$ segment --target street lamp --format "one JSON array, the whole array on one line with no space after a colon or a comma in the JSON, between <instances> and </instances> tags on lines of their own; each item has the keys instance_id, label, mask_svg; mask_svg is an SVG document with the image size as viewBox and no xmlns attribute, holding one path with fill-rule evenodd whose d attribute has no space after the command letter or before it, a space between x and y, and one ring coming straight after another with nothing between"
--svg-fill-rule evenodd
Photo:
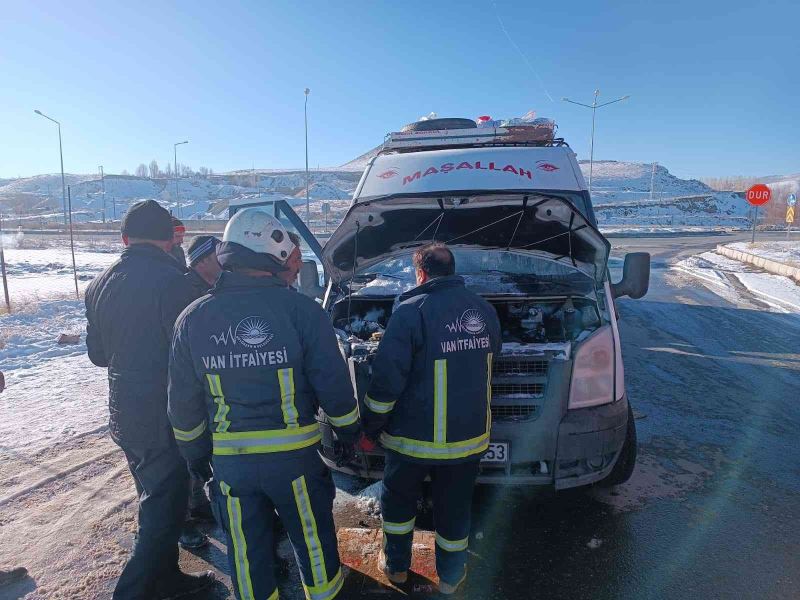
<instances>
[{"instance_id":1,"label":"street lamp","mask_svg":"<svg viewBox=\"0 0 800 600\"><path fill-rule=\"evenodd\" d=\"M176 198L176 202L178 210L179 217L182 217L182 212L181 207L179 201L178 178L177 165L177 146L190 143L186 139L185 141L176 143L174 145L174 160L175 180Z\"/></svg>"},{"instance_id":2,"label":"street lamp","mask_svg":"<svg viewBox=\"0 0 800 600\"><path fill-rule=\"evenodd\" d=\"M307 109L308 97L310 93L310 88L305 88L304 92L305 96L304 114L305 130L305 160L306 182L306 224L310 227L310 213L309 190L309 179L308 156L308 132Z\"/></svg>"},{"instance_id":3,"label":"street lamp","mask_svg":"<svg viewBox=\"0 0 800 600\"><path fill-rule=\"evenodd\" d=\"M573 101L565 97L562 98L563 101L578 105L592 110L592 127L590 147L590 173L588 190L591 195L592 186L593 164L593 151L595 127L595 114L597 109L614 103L626 100L631 96L627 95L611 101L601 104L597 104L597 99L600 91L597 88L594 92L594 98L593 103L589 105Z\"/></svg>"},{"instance_id":4,"label":"street lamp","mask_svg":"<svg viewBox=\"0 0 800 600\"><path fill-rule=\"evenodd\" d=\"M99 168L101 176L102 188L103 201L102 218L102 222L105 223L106 221L106 195L104 179L104 167L101 165Z\"/></svg>"},{"instance_id":5,"label":"street lamp","mask_svg":"<svg viewBox=\"0 0 800 600\"><path fill-rule=\"evenodd\" d=\"M65 178L64 173L62 144L60 123L54 119L46 115L36 108L35 113L53 122L58 126L59 148L61 169L62 189L62 202L64 214L64 218L65 228L67 225L67 216L66 193Z\"/></svg>"}]
</instances>

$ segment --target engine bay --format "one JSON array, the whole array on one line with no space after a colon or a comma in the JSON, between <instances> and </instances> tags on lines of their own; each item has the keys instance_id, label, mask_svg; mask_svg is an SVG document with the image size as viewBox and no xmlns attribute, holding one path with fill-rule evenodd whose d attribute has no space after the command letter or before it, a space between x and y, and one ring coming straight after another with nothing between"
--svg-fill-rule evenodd
<instances>
[{"instance_id":1,"label":"engine bay","mask_svg":"<svg viewBox=\"0 0 800 600\"><path fill-rule=\"evenodd\" d=\"M559 343L569 346L586 338L602 324L601 314L596 303L588 298L567 296L552 298L514 298L488 299L497 312L501 326L504 348L519 350L536 350L538 346L545 346ZM370 355L376 352L392 312L395 300L382 298L360 298L342 299L333 306L332 315L333 324L342 345L345 356L356 358Z\"/></svg>"}]
</instances>

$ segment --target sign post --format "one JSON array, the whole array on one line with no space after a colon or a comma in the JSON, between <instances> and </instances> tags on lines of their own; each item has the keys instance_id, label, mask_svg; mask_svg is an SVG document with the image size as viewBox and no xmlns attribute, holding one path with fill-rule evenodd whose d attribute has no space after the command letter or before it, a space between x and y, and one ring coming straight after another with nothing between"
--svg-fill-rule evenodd
<instances>
[{"instance_id":1,"label":"sign post","mask_svg":"<svg viewBox=\"0 0 800 600\"><path fill-rule=\"evenodd\" d=\"M790 236L791 226L794 221L795 206L797 199L795 193L790 193L787 198L787 212L786 216L787 230L787 240Z\"/></svg>"},{"instance_id":2,"label":"sign post","mask_svg":"<svg viewBox=\"0 0 800 600\"><path fill-rule=\"evenodd\" d=\"M755 184L746 191L746 199L754 208L753 227L753 231L751 243L755 243L755 235L758 216L758 207L769 202L771 195L771 190L764 184Z\"/></svg>"}]
</instances>

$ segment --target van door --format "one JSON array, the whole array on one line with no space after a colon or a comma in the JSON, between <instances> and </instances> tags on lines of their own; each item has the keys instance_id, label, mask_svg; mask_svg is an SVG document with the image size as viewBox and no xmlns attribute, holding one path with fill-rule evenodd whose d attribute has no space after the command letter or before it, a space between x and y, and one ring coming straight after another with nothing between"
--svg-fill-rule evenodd
<instances>
[{"instance_id":1,"label":"van door","mask_svg":"<svg viewBox=\"0 0 800 600\"><path fill-rule=\"evenodd\" d=\"M318 273L322 275L322 288L326 286L329 280L328 274L325 270L321 259L322 251L322 247L320 243L303 221L296 213L288 202L282 200L274 201L274 215L288 231L294 231L302 240L301 250L303 253L304 263L310 259L314 261L317 265Z\"/></svg>"}]
</instances>

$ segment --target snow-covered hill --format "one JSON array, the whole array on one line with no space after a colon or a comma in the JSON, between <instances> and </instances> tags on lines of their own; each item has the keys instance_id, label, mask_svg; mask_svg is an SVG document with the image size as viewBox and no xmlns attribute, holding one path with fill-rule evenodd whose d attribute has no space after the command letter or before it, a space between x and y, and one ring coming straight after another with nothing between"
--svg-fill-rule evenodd
<instances>
[{"instance_id":1,"label":"snow-covered hill","mask_svg":"<svg viewBox=\"0 0 800 600\"><path fill-rule=\"evenodd\" d=\"M594 162L592 176L592 196L599 222L605 227L640 225L647 226L709 225L728 226L746 226L751 210L739 194L715 191L700 181L680 179L663 166L644 163L603 160ZM176 200L175 180L165 178L154 179L117 175L106 175L106 218L120 218L131 203L144 198L155 198L184 218L225 218L230 201L247 202L256 198L283 199L294 205L305 203L306 171L258 169L236 171L219 175L181 179L178 184L179 209ZM59 219L61 207L61 179L59 173L18 179L0 180L0 210L20 217ZM333 225L344 212L366 164L379 151L376 147L340 167L310 172L309 195L312 201L312 213L321 213L321 202L330 202L329 220ZM66 175L66 184L71 186L74 215L78 221L99 220L102 216L103 199L100 179L95 175L71 175ZM797 176L773 177L776 187L788 188L796 184ZM589 161L580 161L580 166L588 183Z\"/></svg>"},{"instance_id":2,"label":"snow-covered hill","mask_svg":"<svg viewBox=\"0 0 800 600\"><path fill-rule=\"evenodd\" d=\"M293 203L299 198L305 198L306 175L304 171L285 171L260 170L236 172L204 178L196 177L179 180L176 188L175 179L161 178L154 179L110 174L105 177L106 218L120 218L132 202L149 198L156 199L185 218L208 218L213 216L209 211L212 206L237 198L254 197L285 199ZM61 178L59 173L9 180L0 180L0 210L22 217L40 218L57 217L61 209ZM71 190L73 213L78 221L99 220L102 216L103 205L102 182L98 176L67 174L64 179ZM309 173L309 196L318 200L341 200L350 198L358 181L359 173L315 170Z\"/></svg>"}]
</instances>

